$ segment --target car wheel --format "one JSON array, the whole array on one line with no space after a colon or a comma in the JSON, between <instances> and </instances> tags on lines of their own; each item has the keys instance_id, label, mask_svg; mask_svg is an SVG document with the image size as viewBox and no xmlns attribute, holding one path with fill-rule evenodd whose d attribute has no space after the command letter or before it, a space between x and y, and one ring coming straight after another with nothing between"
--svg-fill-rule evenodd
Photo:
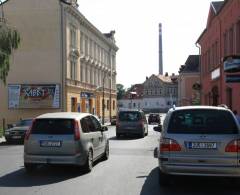
<instances>
[{"instance_id":1,"label":"car wheel","mask_svg":"<svg viewBox=\"0 0 240 195\"><path fill-rule=\"evenodd\" d=\"M104 155L103 156L103 160L108 160L109 158L109 143L107 142L105 149Z\"/></svg>"},{"instance_id":2,"label":"car wheel","mask_svg":"<svg viewBox=\"0 0 240 195\"><path fill-rule=\"evenodd\" d=\"M89 172L91 172L93 167L93 153L92 149L90 149L87 156L86 162L84 166L84 171Z\"/></svg>"},{"instance_id":3,"label":"car wheel","mask_svg":"<svg viewBox=\"0 0 240 195\"><path fill-rule=\"evenodd\" d=\"M26 171L26 172L31 173L37 168L37 165L35 164L28 163L24 163L24 167Z\"/></svg>"},{"instance_id":4,"label":"car wheel","mask_svg":"<svg viewBox=\"0 0 240 195\"><path fill-rule=\"evenodd\" d=\"M160 186L166 186L170 185L170 180L169 175L168 175L164 173L159 169L159 182Z\"/></svg>"},{"instance_id":5,"label":"car wheel","mask_svg":"<svg viewBox=\"0 0 240 195\"><path fill-rule=\"evenodd\" d=\"M143 131L140 135L141 138L144 138L145 136L145 130L143 128Z\"/></svg>"},{"instance_id":6,"label":"car wheel","mask_svg":"<svg viewBox=\"0 0 240 195\"><path fill-rule=\"evenodd\" d=\"M148 136L148 129L145 135Z\"/></svg>"}]
</instances>

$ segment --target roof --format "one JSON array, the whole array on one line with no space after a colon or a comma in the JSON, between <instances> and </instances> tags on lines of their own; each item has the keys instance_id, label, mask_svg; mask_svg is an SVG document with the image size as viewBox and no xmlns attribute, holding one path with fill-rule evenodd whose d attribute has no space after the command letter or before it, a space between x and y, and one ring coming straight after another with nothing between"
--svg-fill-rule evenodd
<instances>
[{"instance_id":1,"label":"roof","mask_svg":"<svg viewBox=\"0 0 240 195\"><path fill-rule=\"evenodd\" d=\"M219 14L223 8L229 0L224 0L226 1L214 1L210 3L210 5L214 12L215 16ZM199 43L200 40L206 32L207 30L207 28L205 28L197 40L196 43ZM208 17L210 17L209 15ZM209 18L208 19L209 21Z\"/></svg>"},{"instance_id":2,"label":"roof","mask_svg":"<svg viewBox=\"0 0 240 195\"><path fill-rule=\"evenodd\" d=\"M73 119L77 118L80 119L86 116L90 115L92 115L88 113L84 113L70 112L57 112L53 113L49 113L43 114L35 118L38 119L50 118L59 119L63 118L66 119Z\"/></svg>"},{"instance_id":3,"label":"roof","mask_svg":"<svg viewBox=\"0 0 240 195\"><path fill-rule=\"evenodd\" d=\"M141 99L143 96L143 92L144 88L143 84L136 84L132 86L131 87L126 93L123 99ZM137 94L133 94L131 97L131 92L135 92Z\"/></svg>"},{"instance_id":4,"label":"roof","mask_svg":"<svg viewBox=\"0 0 240 195\"><path fill-rule=\"evenodd\" d=\"M179 70L179 73L186 73L195 72L199 72L199 55L189 55L185 63L185 65L182 65Z\"/></svg>"},{"instance_id":5,"label":"roof","mask_svg":"<svg viewBox=\"0 0 240 195\"><path fill-rule=\"evenodd\" d=\"M173 83L171 84L175 83L177 83L172 80L176 79L177 81L178 76L174 75L176 76L170 76L160 75L156 75L156 77L160 79L162 82L167 83Z\"/></svg>"},{"instance_id":6,"label":"roof","mask_svg":"<svg viewBox=\"0 0 240 195\"><path fill-rule=\"evenodd\" d=\"M221 9L225 2L223 1L213 1L215 2L211 2L211 5L216 15L220 12Z\"/></svg>"},{"instance_id":7,"label":"roof","mask_svg":"<svg viewBox=\"0 0 240 195\"><path fill-rule=\"evenodd\" d=\"M223 110L228 111L230 110L226 108L221 106L183 106L179 107L171 108L170 111L186 110L193 109L203 109L218 110Z\"/></svg>"}]
</instances>

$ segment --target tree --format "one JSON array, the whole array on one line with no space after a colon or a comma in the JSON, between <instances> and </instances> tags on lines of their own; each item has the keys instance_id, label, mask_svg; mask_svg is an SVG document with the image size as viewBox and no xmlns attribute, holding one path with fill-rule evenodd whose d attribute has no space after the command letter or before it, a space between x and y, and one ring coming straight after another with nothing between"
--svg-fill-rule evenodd
<instances>
[{"instance_id":1,"label":"tree","mask_svg":"<svg viewBox=\"0 0 240 195\"><path fill-rule=\"evenodd\" d=\"M10 69L10 56L12 55L13 51L19 47L20 43L20 36L19 32L15 29L9 26L6 21L4 17L4 15L2 12L2 17L0 17L0 79L6 86L6 79L8 75L8 73ZM1 2L0 5L1 7Z\"/></svg>"},{"instance_id":2,"label":"tree","mask_svg":"<svg viewBox=\"0 0 240 195\"><path fill-rule=\"evenodd\" d=\"M117 87L117 98L118 100L123 98L124 94L125 96L126 91L123 85L122 84L118 84L116 85Z\"/></svg>"}]
</instances>

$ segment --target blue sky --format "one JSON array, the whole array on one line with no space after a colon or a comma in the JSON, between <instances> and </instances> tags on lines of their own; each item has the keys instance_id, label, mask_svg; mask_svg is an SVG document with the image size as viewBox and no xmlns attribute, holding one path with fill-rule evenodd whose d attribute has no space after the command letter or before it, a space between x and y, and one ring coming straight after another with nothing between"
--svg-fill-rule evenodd
<instances>
[{"instance_id":1,"label":"blue sky","mask_svg":"<svg viewBox=\"0 0 240 195\"><path fill-rule=\"evenodd\" d=\"M120 49L117 53L117 83L122 83L126 88L132 84L144 82L145 78L153 74L158 74L158 23L162 22L163 30L163 60L164 72L177 73L180 65L184 64L188 56L192 54L198 54L198 49L194 44L206 26L207 19L211 0L171 0L117 0L79 0L79 9L82 14L102 32L108 32L111 30L116 30L115 36L117 45Z\"/></svg>"}]
</instances>

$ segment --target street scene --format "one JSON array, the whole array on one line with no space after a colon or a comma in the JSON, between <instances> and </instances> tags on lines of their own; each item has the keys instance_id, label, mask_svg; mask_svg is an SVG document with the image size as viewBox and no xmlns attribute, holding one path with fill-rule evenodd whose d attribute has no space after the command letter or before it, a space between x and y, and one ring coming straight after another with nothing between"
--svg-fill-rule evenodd
<instances>
[{"instance_id":1,"label":"street scene","mask_svg":"<svg viewBox=\"0 0 240 195\"><path fill-rule=\"evenodd\" d=\"M123 138L117 139L115 135L115 126L109 126L108 135L110 142L110 155L108 161L99 161L95 164L91 173L87 174L82 173L78 167L52 166L41 167L30 175L24 171L23 160L23 145L14 145L0 144L0 153L1 157L0 162L1 166L0 183L0 194L71 194L120 194L131 194L152 195L163 194L163 195L176 194L239 194L239 189L237 185L226 179L212 178L192 178L182 177L177 180L173 187L167 188L160 187L158 181L158 165L157 161L153 156L154 149L157 145L160 134L152 130L155 125L150 125L149 135L142 139L132 137L130 138Z\"/></svg>"},{"instance_id":2,"label":"street scene","mask_svg":"<svg viewBox=\"0 0 240 195\"><path fill-rule=\"evenodd\" d=\"M128 2L107 0L0 0L0 195L57 195L61 194L104 195L229 195L240 194L240 0L223 0L219 1L205 0L158 1L132 0Z\"/></svg>"}]
</instances>

